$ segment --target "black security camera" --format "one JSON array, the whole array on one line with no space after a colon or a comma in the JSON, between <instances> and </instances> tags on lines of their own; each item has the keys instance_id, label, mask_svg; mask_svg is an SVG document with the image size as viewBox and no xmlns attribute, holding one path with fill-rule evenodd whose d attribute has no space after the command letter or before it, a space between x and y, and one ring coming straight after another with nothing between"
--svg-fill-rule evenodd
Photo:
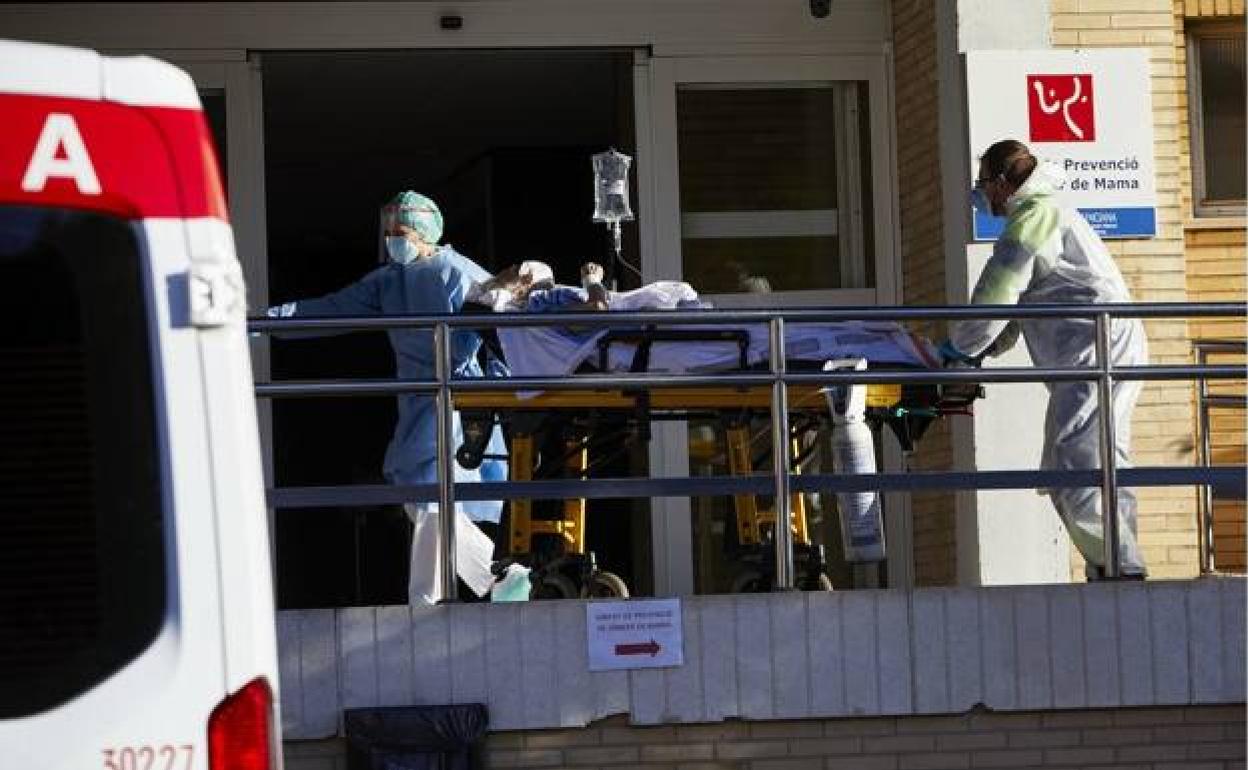
<instances>
[{"instance_id":1,"label":"black security camera","mask_svg":"<svg viewBox=\"0 0 1248 770\"><path fill-rule=\"evenodd\" d=\"M810 12L813 17L818 18L826 18L830 13L832 0L810 0Z\"/></svg>"}]
</instances>

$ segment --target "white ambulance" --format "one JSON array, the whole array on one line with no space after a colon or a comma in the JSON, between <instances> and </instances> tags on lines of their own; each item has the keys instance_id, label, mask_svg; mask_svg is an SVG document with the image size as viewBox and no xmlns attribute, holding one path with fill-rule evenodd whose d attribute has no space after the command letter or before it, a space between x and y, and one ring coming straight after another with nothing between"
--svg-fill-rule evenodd
<instances>
[{"instance_id":1,"label":"white ambulance","mask_svg":"<svg viewBox=\"0 0 1248 770\"><path fill-rule=\"evenodd\" d=\"M242 283L210 135L191 78L167 63L144 57L109 58L84 50L0 40L0 767L9 770L271 770L280 766L274 619L268 538Z\"/></svg>"}]
</instances>

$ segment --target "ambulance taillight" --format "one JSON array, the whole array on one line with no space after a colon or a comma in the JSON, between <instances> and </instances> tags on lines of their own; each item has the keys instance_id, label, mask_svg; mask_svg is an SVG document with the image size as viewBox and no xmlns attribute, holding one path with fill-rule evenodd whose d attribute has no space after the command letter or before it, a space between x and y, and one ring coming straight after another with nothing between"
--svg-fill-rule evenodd
<instances>
[{"instance_id":1,"label":"ambulance taillight","mask_svg":"<svg viewBox=\"0 0 1248 770\"><path fill-rule=\"evenodd\" d=\"M272 691L264 678L257 678L221 702L210 715L208 727L209 770L276 770L272 724L273 702Z\"/></svg>"}]
</instances>

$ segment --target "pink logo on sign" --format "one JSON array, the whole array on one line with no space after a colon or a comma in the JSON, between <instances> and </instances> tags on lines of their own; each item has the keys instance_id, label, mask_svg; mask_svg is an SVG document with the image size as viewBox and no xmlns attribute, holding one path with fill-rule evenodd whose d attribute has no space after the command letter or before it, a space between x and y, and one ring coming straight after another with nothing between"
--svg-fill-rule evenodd
<instances>
[{"instance_id":1,"label":"pink logo on sign","mask_svg":"<svg viewBox=\"0 0 1248 770\"><path fill-rule=\"evenodd\" d=\"M1065 74L1061 75L1027 75L1027 90L1030 140L1034 142L1078 142L1093 141L1095 137L1092 76L1088 74Z\"/></svg>"}]
</instances>

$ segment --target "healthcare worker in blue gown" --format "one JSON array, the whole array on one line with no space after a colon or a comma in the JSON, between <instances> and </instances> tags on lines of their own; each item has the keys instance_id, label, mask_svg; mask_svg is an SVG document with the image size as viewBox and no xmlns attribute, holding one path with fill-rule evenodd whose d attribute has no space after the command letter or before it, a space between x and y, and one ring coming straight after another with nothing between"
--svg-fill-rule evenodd
<instances>
[{"instance_id":1,"label":"healthcare worker in blue gown","mask_svg":"<svg viewBox=\"0 0 1248 770\"><path fill-rule=\"evenodd\" d=\"M316 298L290 302L268 309L270 317L306 316L313 317L458 313L471 284L489 279L489 273L448 245L439 245L443 230L443 215L431 199L410 190L398 194L381 210L386 264L338 291ZM398 396L398 420L385 456L384 473L389 482L400 486L437 483L436 402L431 395L406 394ZM490 570L494 544L472 521L499 522L501 501L475 501L456 504L456 565L459 576L477 595L486 595L495 580ZM409 583L410 604L432 604L444 598L438 577L440 561L438 503L406 503L405 509L414 526ZM435 353L432 329L392 329L387 331L396 359L398 378L427 379L435 376ZM451 357L456 376L483 376L476 356L481 341L475 332L457 329L451 333ZM506 480L506 462L487 459L478 470L468 470L451 460L456 482ZM503 456L506 449L497 426L487 448L487 455ZM458 414L454 415L454 446L442 449L453 457L462 435Z\"/></svg>"}]
</instances>

